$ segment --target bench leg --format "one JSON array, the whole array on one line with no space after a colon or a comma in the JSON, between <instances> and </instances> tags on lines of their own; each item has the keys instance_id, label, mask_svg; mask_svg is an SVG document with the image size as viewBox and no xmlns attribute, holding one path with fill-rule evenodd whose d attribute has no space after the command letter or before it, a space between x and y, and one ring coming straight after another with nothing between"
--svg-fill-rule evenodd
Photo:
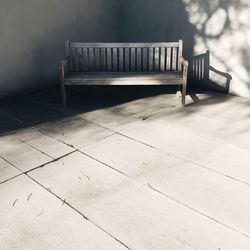
<instances>
[{"instance_id":1,"label":"bench leg","mask_svg":"<svg viewBox=\"0 0 250 250\"><path fill-rule=\"evenodd\" d=\"M181 97L182 101L181 99L182 103L182 106L186 106L186 93L187 85L185 84L183 84L182 89L182 96Z\"/></svg>"},{"instance_id":2,"label":"bench leg","mask_svg":"<svg viewBox=\"0 0 250 250\"><path fill-rule=\"evenodd\" d=\"M67 99L66 86L63 84L61 84L61 91L62 105L63 107L67 107Z\"/></svg>"}]
</instances>

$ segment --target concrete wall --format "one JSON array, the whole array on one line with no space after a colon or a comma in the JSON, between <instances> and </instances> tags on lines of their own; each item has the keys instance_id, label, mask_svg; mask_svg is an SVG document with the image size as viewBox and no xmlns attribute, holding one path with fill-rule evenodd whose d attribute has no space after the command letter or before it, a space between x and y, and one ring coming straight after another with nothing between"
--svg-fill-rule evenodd
<instances>
[{"instance_id":1,"label":"concrete wall","mask_svg":"<svg viewBox=\"0 0 250 250\"><path fill-rule=\"evenodd\" d=\"M198 55L204 53L208 48L211 52L211 65L217 70L229 73L232 77L230 84L230 93L250 98L250 28L249 24L250 10L250 0L123 0L123 10L122 39L129 41L172 41L180 38L184 39L185 51L185 56L190 59L194 53ZM228 83L228 78L223 74L210 70L211 84L206 84L206 87L213 89L224 89Z\"/></svg>"},{"instance_id":2,"label":"concrete wall","mask_svg":"<svg viewBox=\"0 0 250 250\"><path fill-rule=\"evenodd\" d=\"M116 0L29 0L22 1L13 0L1 0L0 9L0 92L0 96L11 95L53 85L58 83L58 61L64 57L64 41L68 39L75 41L118 41L120 38L120 29L121 7L120 1Z\"/></svg>"},{"instance_id":3,"label":"concrete wall","mask_svg":"<svg viewBox=\"0 0 250 250\"><path fill-rule=\"evenodd\" d=\"M190 60L194 54L201 54L208 48L211 52L211 65L216 69L231 74L230 92L242 96L250 97L250 28L248 19L250 15L250 0L69 0L27 0L23 1L11 0L1 0L0 17L0 96L17 93L58 84L57 66L59 61L64 55L64 41L68 39L76 41L171 41L183 38L185 47L184 54ZM214 89L217 85L222 87L229 82L223 74L214 73L211 69L210 74L214 84L205 86Z\"/></svg>"},{"instance_id":4,"label":"concrete wall","mask_svg":"<svg viewBox=\"0 0 250 250\"><path fill-rule=\"evenodd\" d=\"M193 28L188 19L188 14L185 9L185 5L183 4L181 0L123 0L123 11L122 34L122 40L127 41L156 41L177 41L180 39L184 39L185 43L185 51L188 56L193 55L194 39L194 33Z\"/></svg>"}]
</instances>

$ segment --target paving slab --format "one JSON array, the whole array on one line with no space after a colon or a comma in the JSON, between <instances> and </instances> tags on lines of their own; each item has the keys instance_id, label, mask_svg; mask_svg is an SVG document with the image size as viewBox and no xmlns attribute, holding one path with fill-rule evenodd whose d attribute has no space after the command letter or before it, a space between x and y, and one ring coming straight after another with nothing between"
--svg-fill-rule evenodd
<instances>
[{"instance_id":1,"label":"paving slab","mask_svg":"<svg viewBox=\"0 0 250 250\"><path fill-rule=\"evenodd\" d=\"M21 174L21 171L17 169L3 159L1 157L0 160L0 183L4 182L12 178Z\"/></svg>"},{"instance_id":2,"label":"paving slab","mask_svg":"<svg viewBox=\"0 0 250 250\"><path fill-rule=\"evenodd\" d=\"M15 119L14 119L6 114L2 113L4 114L0 114L0 136L7 133L18 130L22 128L23 128L23 124Z\"/></svg>"},{"instance_id":3,"label":"paving slab","mask_svg":"<svg viewBox=\"0 0 250 250\"><path fill-rule=\"evenodd\" d=\"M249 249L250 245L250 240L249 238L226 227L176 202L161 195L149 188L136 182L129 178L88 157L77 152L60 160L42 168L29 173L34 179L59 196L101 227L127 245L130 249L163 249L161 250L170 249L227 249Z\"/></svg>"},{"instance_id":4,"label":"paving slab","mask_svg":"<svg viewBox=\"0 0 250 250\"><path fill-rule=\"evenodd\" d=\"M36 183L26 176L20 176L6 183L0 185L0 196L1 198L0 213L1 228L0 233L0 250L6 250L15 249L35 250L53 249L62 250L75 249L75 250L84 249L89 250L108 249L106 250L127 249L118 242L83 217Z\"/></svg>"},{"instance_id":5,"label":"paving slab","mask_svg":"<svg viewBox=\"0 0 250 250\"><path fill-rule=\"evenodd\" d=\"M234 97L235 96L228 96L208 99L186 107L188 109L195 112L205 116L214 118L223 121L230 123L230 124L238 126L249 124L250 120L250 118L249 103L247 99Z\"/></svg>"},{"instance_id":6,"label":"paving slab","mask_svg":"<svg viewBox=\"0 0 250 250\"><path fill-rule=\"evenodd\" d=\"M51 122L63 119L64 118L68 116L48 106L40 104L41 103L34 102L28 99L17 105L9 109L8 114L25 123L26 125L33 126L50 121Z\"/></svg>"},{"instance_id":7,"label":"paving slab","mask_svg":"<svg viewBox=\"0 0 250 250\"><path fill-rule=\"evenodd\" d=\"M146 123L133 125L127 130L123 130L123 134L137 140L155 147L166 152L173 154L215 171L250 184L249 152L248 150L229 144L221 142L220 140L211 137L200 135L194 131L173 126L165 126L167 125L156 120L149 120L144 122Z\"/></svg>"},{"instance_id":8,"label":"paving slab","mask_svg":"<svg viewBox=\"0 0 250 250\"><path fill-rule=\"evenodd\" d=\"M108 108L100 109L83 113L78 115L78 117L82 118L84 120L89 121L95 124L97 124L110 129L114 131L120 131L128 126L135 121L139 119L139 117L122 109L118 107L114 107L112 108Z\"/></svg>"},{"instance_id":9,"label":"paving slab","mask_svg":"<svg viewBox=\"0 0 250 250\"><path fill-rule=\"evenodd\" d=\"M30 127L26 128L23 128L15 131L11 133L9 133L2 137L2 142L5 143L10 143L16 144L22 142L47 155L54 159L58 158L71 152L75 150L74 149L63 143L58 141L58 140L48 136Z\"/></svg>"},{"instance_id":10,"label":"paving slab","mask_svg":"<svg viewBox=\"0 0 250 250\"><path fill-rule=\"evenodd\" d=\"M196 210L238 231L250 236L250 226L249 222L250 214L250 186L211 171L176 157L127 138L120 135L114 135L87 147L82 150L85 153L96 159L125 174L133 179L160 191L167 196L179 201Z\"/></svg>"},{"instance_id":11,"label":"paving slab","mask_svg":"<svg viewBox=\"0 0 250 250\"><path fill-rule=\"evenodd\" d=\"M0 145L0 156L12 164L20 170L24 172L29 170L47 163L53 160L53 158L48 155L47 155L31 146L19 140L15 137L8 138L8 136L6 136L1 138Z\"/></svg>"},{"instance_id":12,"label":"paving slab","mask_svg":"<svg viewBox=\"0 0 250 250\"><path fill-rule=\"evenodd\" d=\"M164 125L166 128L171 127L182 129L185 131L190 131L191 135L195 130L195 133L201 136L208 138L214 138L226 143L250 150L250 146L249 141L250 139L249 124L245 123L244 119L239 123L238 121L237 125L233 123L216 119L216 117L208 117L187 109L173 109L168 111L160 113L152 118L154 121Z\"/></svg>"},{"instance_id":13,"label":"paving slab","mask_svg":"<svg viewBox=\"0 0 250 250\"><path fill-rule=\"evenodd\" d=\"M135 114L138 116L143 116L148 118L153 116L165 110L168 110L174 107L176 107L180 106L180 100L177 96L176 94L164 94L156 96L143 98L141 99L135 100L131 102L120 104L118 107L123 110L127 112Z\"/></svg>"},{"instance_id":14,"label":"paving slab","mask_svg":"<svg viewBox=\"0 0 250 250\"><path fill-rule=\"evenodd\" d=\"M44 154L30 146L24 143L17 143L19 144L11 145L5 145L5 147L0 149L0 156L8 161L20 170L24 172L37 167L45 164L53 160L54 159Z\"/></svg>"},{"instance_id":15,"label":"paving slab","mask_svg":"<svg viewBox=\"0 0 250 250\"><path fill-rule=\"evenodd\" d=\"M37 128L44 133L58 140L74 147L75 148L81 148L89 144L93 143L106 137L114 133L114 132L83 120L78 117L70 117L62 120L40 124Z\"/></svg>"}]
</instances>

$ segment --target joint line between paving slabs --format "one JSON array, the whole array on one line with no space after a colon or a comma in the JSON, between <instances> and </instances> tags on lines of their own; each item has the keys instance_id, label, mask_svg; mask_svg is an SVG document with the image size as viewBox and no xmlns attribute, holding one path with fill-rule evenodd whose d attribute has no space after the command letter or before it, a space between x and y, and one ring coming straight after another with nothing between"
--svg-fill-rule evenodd
<instances>
[{"instance_id":1,"label":"joint line between paving slabs","mask_svg":"<svg viewBox=\"0 0 250 250\"><path fill-rule=\"evenodd\" d=\"M64 199L61 198L61 197L54 193L50 190L34 179L26 173L25 175L33 181L38 185L47 191L61 201L62 201L62 205L66 205L73 210L83 217L86 220L90 222L95 226L97 227L112 238L116 241L118 242L125 247L130 250L133 250L130 248L124 243L115 237L100 226L93 221L87 217L86 216L71 205Z\"/></svg>"},{"instance_id":2,"label":"joint line between paving slabs","mask_svg":"<svg viewBox=\"0 0 250 250\"><path fill-rule=\"evenodd\" d=\"M212 220L218 224L223 226L239 234L248 238L250 238L250 236L239 231L238 230L231 227L218 220L215 219L206 214L201 212L182 202L170 196L169 196L154 188L149 184L143 184L133 179L129 176L122 172L112 167L105 163L104 163L93 157L88 155L88 154L81 152L83 154L98 162L99 163L103 164L103 165L108 167L114 171L115 171L120 174L121 174L126 177L131 181L138 184L144 186L142 187L148 188L168 199L182 206L207 218Z\"/></svg>"},{"instance_id":3,"label":"joint line between paving slabs","mask_svg":"<svg viewBox=\"0 0 250 250\"><path fill-rule=\"evenodd\" d=\"M227 228L248 238L250 238L250 236L246 234L239 231L238 230L231 227L218 220L213 218L208 215L204 214L206 213L201 212L198 210L194 208L193 208L186 204L170 196L169 196L155 188L151 186L152 185L148 183L147 186L154 191L167 198L174 201L179 204L186 207L187 208L195 212L196 212L205 217L212 220L217 223Z\"/></svg>"},{"instance_id":4,"label":"joint line between paving slabs","mask_svg":"<svg viewBox=\"0 0 250 250\"><path fill-rule=\"evenodd\" d=\"M125 135L120 132L118 132L116 133L128 139L132 140L136 142L144 145L148 147L152 148L161 152L168 153L166 154L172 155L177 158L183 160L187 161L187 162L191 163L197 167L199 167L222 176L236 181L248 186L250 186L250 184L246 182L231 176L215 170L205 166L199 163L193 161L189 159L171 152L162 150L156 147L133 138L129 136Z\"/></svg>"}]
</instances>

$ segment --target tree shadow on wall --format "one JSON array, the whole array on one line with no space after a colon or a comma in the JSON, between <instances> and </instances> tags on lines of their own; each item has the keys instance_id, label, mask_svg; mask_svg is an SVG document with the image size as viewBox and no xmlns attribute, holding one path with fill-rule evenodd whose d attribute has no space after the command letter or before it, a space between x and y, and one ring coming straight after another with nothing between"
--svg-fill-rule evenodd
<instances>
[{"instance_id":1,"label":"tree shadow on wall","mask_svg":"<svg viewBox=\"0 0 250 250\"><path fill-rule=\"evenodd\" d=\"M250 12L250 2L243 0L183 0L186 9L190 17L189 21L193 27L196 36L203 48L209 49L214 62L215 60L219 66L220 65L228 72L234 72L235 80L239 81L250 88L249 82L250 74L250 54L249 52L250 46L249 32L250 26L248 21ZM215 70L211 67L211 71L219 75L224 76L229 79L225 73ZM213 85L211 81L211 88L217 90ZM225 88L226 84L222 82L222 88ZM221 89L219 85L219 90Z\"/></svg>"},{"instance_id":2,"label":"tree shadow on wall","mask_svg":"<svg viewBox=\"0 0 250 250\"><path fill-rule=\"evenodd\" d=\"M211 38L211 34L208 33L206 29L207 24L216 12L216 8L213 10L211 3L214 1L200 0L191 1L189 0L178 0L174 1L170 0L128 0L124 2L124 13L123 17L124 21L122 27L122 41L133 42L151 42L174 41L178 41L178 39L184 39L184 56L190 61L189 82L189 86L201 88L205 88L225 93L229 92L231 76L215 68L210 65L210 53L201 54L197 56L194 56L195 39L197 35L201 36L204 40L205 48L208 48L206 39ZM196 25L190 22L190 12L189 7L191 7L195 4L198 6L197 11L204 16L198 17L205 22L203 22L199 30ZM224 34L223 33L229 24L228 19L223 25L221 34L216 34L212 39L217 39ZM225 4L232 4L236 5L234 1L220 1L219 6L224 6L224 8L229 8ZM209 76L211 75L215 76L213 81ZM214 79L219 79L222 83L218 83Z\"/></svg>"}]
</instances>

